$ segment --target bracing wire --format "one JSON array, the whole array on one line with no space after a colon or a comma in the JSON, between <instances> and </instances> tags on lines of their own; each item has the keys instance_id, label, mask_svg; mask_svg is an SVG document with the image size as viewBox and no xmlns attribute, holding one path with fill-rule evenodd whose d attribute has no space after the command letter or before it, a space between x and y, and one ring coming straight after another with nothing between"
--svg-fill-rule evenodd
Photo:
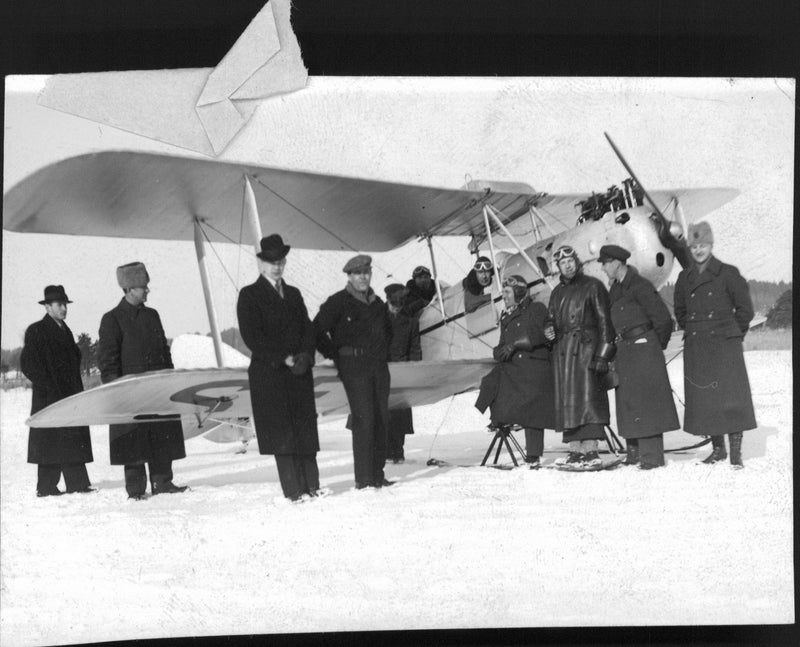
<instances>
[{"instance_id":1,"label":"bracing wire","mask_svg":"<svg viewBox=\"0 0 800 647\"><path fill-rule=\"evenodd\" d=\"M446 411L439 424L436 430L433 438L429 447L428 460L432 459L432 453L433 447L437 439L439 433L444 424L448 417L449 413L454 401L455 395L452 395Z\"/></svg>"}]
</instances>

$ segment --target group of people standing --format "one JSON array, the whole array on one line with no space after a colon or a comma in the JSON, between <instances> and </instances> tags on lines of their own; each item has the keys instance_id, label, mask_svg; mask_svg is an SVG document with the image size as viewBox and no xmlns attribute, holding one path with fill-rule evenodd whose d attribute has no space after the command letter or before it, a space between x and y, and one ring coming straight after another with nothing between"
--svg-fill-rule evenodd
<instances>
[{"instance_id":1,"label":"group of people standing","mask_svg":"<svg viewBox=\"0 0 800 647\"><path fill-rule=\"evenodd\" d=\"M627 462L646 470L664 465L663 433L680 427L662 351L672 335L673 319L652 285L627 263L631 251L617 245L602 246L599 259L612 284L609 291L598 279L585 275L575 249L562 245L553 255L561 277L547 305L532 300L524 277L506 276L501 290L505 307L500 323L500 340L493 353L498 365L484 378L476 405L482 412L490 407L492 425L520 425L525 431L527 462L540 465L545 427L560 431L570 450L562 461L575 467L599 464L598 445L610 420L607 390L615 387L618 432L627 440ZM406 285L395 283L385 287L386 303L371 289L371 257L359 254L345 263L346 287L327 298L312 322L299 289L285 283L283 275L290 248L277 233L260 240L258 280L240 290L236 311L242 338L252 353L249 374L253 419L260 453L274 455L284 497L296 502L323 495L316 458L319 446L312 368L316 351L334 362L349 401L356 489L391 487L384 471L386 461L403 462L404 435L414 432L411 409L388 409L390 381L388 362L421 360L418 314L437 292L428 268L418 266ZM713 235L707 222L690 227L688 244L694 263L680 273L675 289L675 316L685 335L685 432L712 437L714 451L702 462L713 463L728 458L724 436L729 435L731 465L742 467L742 432L756 426L741 344L753 315L747 284L736 269L712 256ZM174 367L159 313L145 305L150 278L143 263L135 262L117 268L117 281L124 294L118 305L102 317L99 336L99 368L103 383L131 374ZM45 317L27 328L20 366L33 385L32 413L81 390L80 352L65 321L69 300L62 285L50 285L44 292ZM123 465L127 495L136 500L147 498L148 475L152 495L187 491L173 482L172 461L186 457L180 421L160 421L109 426L110 464ZM37 496L63 495L57 486L63 472L66 492L93 492L85 465L93 460L88 426L30 430L28 462L38 464ZM464 282L465 306L479 306L492 279L492 261L481 256Z\"/></svg>"},{"instance_id":2,"label":"group of people standing","mask_svg":"<svg viewBox=\"0 0 800 647\"><path fill-rule=\"evenodd\" d=\"M527 462L537 468L542 454L542 428L552 428L561 433L570 450L565 458L557 460L575 468L592 468L602 464L597 448L611 419L607 391L614 388L618 431L627 440L626 463L647 470L665 465L663 433L680 428L663 353L674 329L672 317L653 285L627 264L631 252L616 244L601 247L598 259L610 281L609 291L599 279L585 275L577 252L569 246L558 247L553 256L559 271L559 284L553 289L547 307L530 299L525 278L513 274L503 281L504 312L501 318L501 337L493 353L499 364L484 378L476 405L481 412L490 407L492 425L519 425L525 429ZM724 436L729 435L730 464L742 468L742 432L757 427L741 342L754 315L747 284L736 269L712 256L713 236L709 223L701 222L689 228L688 243L693 263L679 274L675 289L674 313L679 327L684 330L685 432L711 438L714 450L703 462L714 463L728 459Z\"/></svg>"}]
</instances>

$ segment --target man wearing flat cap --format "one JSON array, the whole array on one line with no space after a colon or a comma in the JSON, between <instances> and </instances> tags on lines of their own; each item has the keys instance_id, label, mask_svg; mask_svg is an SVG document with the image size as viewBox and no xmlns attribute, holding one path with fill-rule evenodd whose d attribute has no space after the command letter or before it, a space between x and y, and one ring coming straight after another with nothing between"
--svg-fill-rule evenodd
<instances>
[{"instance_id":1,"label":"man wearing flat cap","mask_svg":"<svg viewBox=\"0 0 800 647\"><path fill-rule=\"evenodd\" d=\"M647 470L665 465L663 433L680 428L663 353L671 336L673 322L666 305L650 282L638 274L636 268L627 264L631 253L626 249L614 244L601 247L598 259L610 281L609 297L611 305L611 317L616 333L617 352L613 364L620 381L615 391L618 432L626 439L627 449L626 463Z\"/></svg>"},{"instance_id":2,"label":"man wearing flat cap","mask_svg":"<svg viewBox=\"0 0 800 647\"><path fill-rule=\"evenodd\" d=\"M407 313L406 306L410 297L408 288L399 283L393 283L384 288L392 326L389 360L394 362L417 361L422 360L419 324L419 319ZM405 462L404 447L405 435L414 433L412 408L390 409L389 414L387 448L387 459L396 464Z\"/></svg>"},{"instance_id":3,"label":"man wearing flat cap","mask_svg":"<svg viewBox=\"0 0 800 647\"><path fill-rule=\"evenodd\" d=\"M334 360L347 395L351 413L355 481L357 489L388 486L394 482L385 479L384 470L387 449L388 405L390 376L387 362L392 331L392 326L386 304L377 296L370 286L372 273L370 256L360 254L348 260L343 269L348 279L344 289L330 296L322 305L314 321L317 338L317 348L326 357Z\"/></svg>"},{"instance_id":4,"label":"man wearing flat cap","mask_svg":"<svg viewBox=\"0 0 800 647\"><path fill-rule=\"evenodd\" d=\"M148 297L150 277L143 263L133 262L116 268L117 281L125 294L118 305L102 317L99 332L99 364L102 382L106 383L126 375L173 368L171 354L160 318L157 311L144 305ZM187 486L176 486L173 482L172 461L186 457L181 421L169 421L109 425L110 461L112 465L124 465L125 486L130 499L139 500L146 499L147 475L145 462L148 466L152 494L179 493L186 491Z\"/></svg>"},{"instance_id":5,"label":"man wearing flat cap","mask_svg":"<svg viewBox=\"0 0 800 647\"><path fill-rule=\"evenodd\" d=\"M602 464L598 451L598 441L605 438L605 427L611 420L605 378L616 349L614 328L612 324L607 290L600 280L584 274L576 250L570 246L563 245L554 252L553 258L560 273L560 282L552 291L544 324L545 338L555 343L552 355L555 392L556 431L563 432L563 441L569 444L569 453L564 461L571 469L591 468Z\"/></svg>"},{"instance_id":6,"label":"man wearing flat cap","mask_svg":"<svg viewBox=\"0 0 800 647\"><path fill-rule=\"evenodd\" d=\"M754 314L747 283L736 267L721 262L712 255L714 240L710 225L703 221L689 227L687 243L694 263L679 273L674 292L674 311L678 324L684 331L684 377L686 404L683 429L690 434L711 436L714 451L702 462L709 464L724 461L728 456L725 444L725 433L730 439L730 464L736 468L743 467L741 450L743 431L755 428L756 424L749 382L743 355L742 342Z\"/></svg>"},{"instance_id":7,"label":"man wearing flat cap","mask_svg":"<svg viewBox=\"0 0 800 647\"><path fill-rule=\"evenodd\" d=\"M46 313L42 320L32 324L26 330L20 360L21 370L32 383L31 415L65 397L84 391L80 371L81 353L65 320L67 313L67 304L71 303L62 285L48 285L44 291L44 299L38 303L45 306ZM90 431L87 426L52 428L29 428L28 463L38 464L37 497L56 496L64 493L57 487L63 472L66 493L93 492L85 464L93 461Z\"/></svg>"},{"instance_id":8,"label":"man wearing flat cap","mask_svg":"<svg viewBox=\"0 0 800 647\"><path fill-rule=\"evenodd\" d=\"M406 284L406 288L408 292L404 309L406 313L412 316L416 315L426 306L431 302L436 294L436 286L432 278L430 270L424 266L418 266L413 270L411 279Z\"/></svg>"},{"instance_id":9,"label":"man wearing flat cap","mask_svg":"<svg viewBox=\"0 0 800 647\"><path fill-rule=\"evenodd\" d=\"M261 251L257 253L260 276L255 282L241 289L237 304L238 323L243 340L252 353L248 371L253 417L259 450L262 455L274 455L283 495L293 503L321 495L316 457L319 446L313 375L315 333L300 291L295 287L286 284L283 276L290 248L277 233L260 240Z\"/></svg>"}]
</instances>

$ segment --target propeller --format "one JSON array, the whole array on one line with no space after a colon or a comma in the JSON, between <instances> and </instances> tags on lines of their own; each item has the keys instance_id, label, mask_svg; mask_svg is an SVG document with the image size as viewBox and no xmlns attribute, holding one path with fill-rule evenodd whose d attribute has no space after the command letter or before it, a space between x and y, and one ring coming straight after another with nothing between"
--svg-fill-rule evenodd
<instances>
[{"instance_id":1,"label":"propeller","mask_svg":"<svg viewBox=\"0 0 800 647\"><path fill-rule=\"evenodd\" d=\"M642 191L645 198L654 211L654 216L653 220L656 227L659 239L664 246L671 251L684 269L688 267L691 263L691 259L688 248L685 241L681 240L674 236L670 229L670 222L664 215L655 202L650 196L631 168L628 164L620 151L614 143L608 133L604 132L604 135L618 158L630 176L637 184Z\"/></svg>"}]
</instances>

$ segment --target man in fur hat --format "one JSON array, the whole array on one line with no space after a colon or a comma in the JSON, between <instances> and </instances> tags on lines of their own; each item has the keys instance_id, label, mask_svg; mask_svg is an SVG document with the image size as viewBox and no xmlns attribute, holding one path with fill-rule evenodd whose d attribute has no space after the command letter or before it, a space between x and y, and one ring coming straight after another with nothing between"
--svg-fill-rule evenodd
<instances>
[{"instance_id":1,"label":"man in fur hat","mask_svg":"<svg viewBox=\"0 0 800 647\"><path fill-rule=\"evenodd\" d=\"M684 369L686 404L683 430L694 435L712 436L713 450L703 463L723 462L728 456L725 444L725 433L730 439L730 463L736 468L743 467L741 452L743 431L755 428L756 424L748 377L743 356L742 342L754 314L747 283L735 266L722 263L712 254L714 241L710 225L704 221L690 226L687 241L693 261L692 265L679 273L674 292L674 311L678 324L684 331Z\"/></svg>"},{"instance_id":2,"label":"man in fur hat","mask_svg":"<svg viewBox=\"0 0 800 647\"><path fill-rule=\"evenodd\" d=\"M125 375L173 368L169 346L157 311L144 305L149 292L149 276L143 263L133 262L117 268L117 280L124 293L119 305L102 316L99 333L99 364L102 382L106 383ZM161 421L144 423L109 425L110 460L112 465L124 465L126 491L131 499L140 500L146 498L147 478L145 463L149 466L152 495L184 492L188 487L173 484L172 461L186 456L181 421Z\"/></svg>"},{"instance_id":3,"label":"man in fur hat","mask_svg":"<svg viewBox=\"0 0 800 647\"><path fill-rule=\"evenodd\" d=\"M260 453L274 455L283 493L292 503L321 495L316 457L319 446L313 375L315 333L300 291L295 287L286 284L283 275L290 246L285 244L279 234L273 234L260 241L261 250L258 254L260 275L256 282L241 289L237 304L237 315L242 338L253 354L248 371L254 424Z\"/></svg>"},{"instance_id":4,"label":"man in fur hat","mask_svg":"<svg viewBox=\"0 0 800 647\"><path fill-rule=\"evenodd\" d=\"M84 391L80 371L81 353L65 320L67 313L67 304L71 303L61 285L50 285L45 288L43 300L38 302L45 307L46 313L42 320L30 325L26 330L20 360L21 370L32 383L31 415L65 397ZM66 493L93 492L85 464L93 461L90 432L88 426L52 428L29 428L28 462L38 464L37 497L63 495L57 486L63 472Z\"/></svg>"},{"instance_id":5,"label":"man in fur hat","mask_svg":"<svg viewBox=\"0 0 800 647\"><path fill-rule=\"evenodd\" d=\"M387 450L388 400L390 388L390 376L387 362L392 331L392 326L386 304L377 296L370 286L372 274L371 257L367 255L357 255L346 262L343 270L347 277L347 284L344 289L330 296L322 305L314 321L317 337L317 347L324 356L334 360L346 392L350 407L353 444L355 483L357 489L388 486L394 483L385 478L384 471Z\"/></svg>"},{"instance_id":6,"label":"man in fur hat","mask_svg":"<svg viewBox=\"0 0 800 647\"><path fill-rule=\"evenodd\" d=\"M553 256L560 273L560 283L552 291L544 326L545 338L556 343L552 354L555 388L555 414L557 431L563 432L563 441L569 444L569 453L565 462L572 468L594 467L602 463L598 453L598 441L605 438L605 427L610 421L609 404L603 377L608 371L616 350L614 329L611 319L608 292L600 280L585 275L576 251L571 246L560 246Z\"/></svg>"}]
</instances>

